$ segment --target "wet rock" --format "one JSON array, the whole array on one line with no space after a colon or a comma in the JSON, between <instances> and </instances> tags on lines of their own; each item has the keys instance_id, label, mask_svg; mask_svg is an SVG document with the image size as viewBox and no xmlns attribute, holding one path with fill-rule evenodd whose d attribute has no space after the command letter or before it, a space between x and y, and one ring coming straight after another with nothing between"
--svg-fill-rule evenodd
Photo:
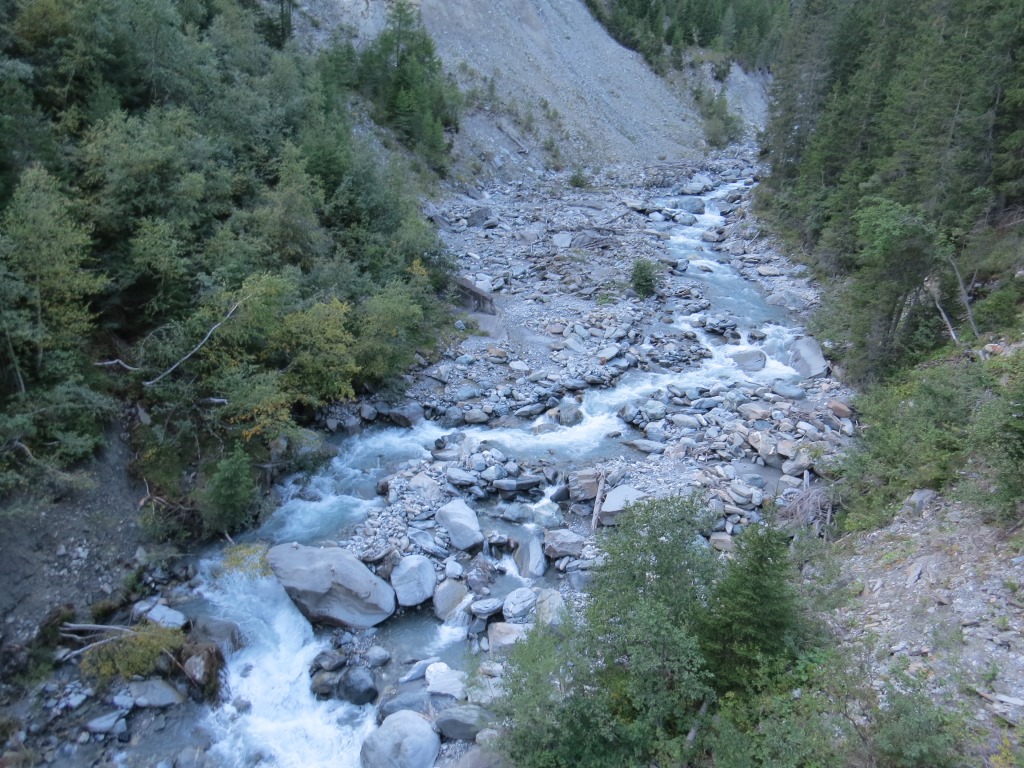
<instances>
[{"instance_id":1,"label":"wet rock","mask_svg":"<svg viewBox=\"0 0 1024 768\"><path fill-rule=\"evenodd\" d=\"M472 704L465 704L447 708L440 713L435 720L435 725L444 737L457 740L472 741L476 738L477 733L487 725L489 719L486 712L479 706Z\"/></svg>"},{"instance_id":2,"label":"wet rock","mask_svg":"<svg viewBox=\"0 0 1024 768\"><path fill-rule=\"evenodd\" d=\"M436 586L433 597L433 605L435 616L443 622L453 615L470 591L462 581L447 579Z\"/></svg>"},{"instance_id":3,"label":"wet rock","mask_svg":"<svg viewBox=\"0 0 1024 768\"><path fill-rule=\"evenodd\" d=\"M422 714L426 714L432 709L432 697L424 688L412 691L402 691L387 699L380 704L378 710L378 719L382 720L400 710L409 710Z\"/></svg>"},{"instance_id":4,"label":"wet rock","mask_svg":"<svg viewBox=\"0 0 1024 768\"><path fill-rule=\"evenodd\" d=\"M373 645L363 654L363 658L368 668L374 669L385 666L391 659L391 653L381 646L377 645Z\"/></svg>"},{"instance_id":5,"label":"wet rock","mask_svg":"<svg viewBox=\"0 0 1024 768\"><path fill-rule=\"evenodd\" d=\"M326 699L335 698L338 684L342 673L338 671L318 670L312 674L310 682L310 691L317 697L321 699Z\"/></svg>"},{"instance_id":6,"label":"wet rock","mask_svg":"<svg viewBox=\"0 0 1024 768\"><path fill-rule=\"evenodd\" d=\"M481 618L488 618L502 611L503 602L503 598L485 598L485 599L474 601L470 606L470 612L475 616Z\"/></svg>"},{"instance_id":7,"label":"wet rock","mask_svg":"<svg viewBox=\"0 0 1024 768\"><path fill-rule=\"evenodd\" d=\"M401 559L391 572L390 581L395 593L398 604L405 607L419 605L433 596L437 581L432 561L423 555L410 555Z\"/></svg>"},{"instance_id":8,"label":"wet rock","mask_svg":"<svg viewBox=\"0 0 1024 768\"><path fill-rule=\"evenodd\" d=\"M356 705L371 703L377 699L379 693L375 677L372 671L364 667L348 667L340 673L337 685L337 697Z\"/></svg>"},{"instance_id":9,"label":"wet rock","mask_svg":"<svg viewBox=\"0 0 1024 768\"><path fill-rule=\"evenodd\" d=\"M479 479L475 474L456 467L449 467L446 472L446 479L453 485L459 487L466 487L475 485Z\"/></svg>"},{"instance_id":10,"label":"wet rock","mask_svg":"<svg viewBox=\"0 0 1024 768\"><path fill-rule=\"evenodd\" d=\"M559 407L558 416L560 425L565 426L575 426L582 422L584 417L579 405L573 401L569 400L563 400Z\"/></svg>"},{"instance_id":11,"label":"wet rock","mask_svg":"<svg viewBox=\"0 0 1024 768\"><path fill-rule=\"evenodd\" d=\"M238 650L243 646L243 639L240 628L235 623L210 617L200 617L194 620L190 635L193 640L200 643L212 643L218 646L223 652L230 652Z\"/></svg>"},{"instance_id":12,"label":"wet rock","mask_svg":"<svg viewBox=\"0 0 1024 768\"><path fill-rule=\"evenodd\" d=\"M364 741L360 751L360 761L363 768L432 768L440 750L440 738L431 725L423 716L408 710L401 710L385 718L379 729L369 735Z\"/></svg>"},{"instance_id":13,"label":"wet rock","mask_svg":"<svg viewBox=\"0 0 1024 768\"><path fill-rule=\"evenodd\" d=\"M767 363L767 356L763 351L755 349L731 351L729 355L743 371L751 372L763 370Z\"/></svg>"},{"instance_id":14,"label":"wet rock","mask_svg":"<svg viewBox=\"0 0 1024 768\"><path fill-rule=\"evenodd\" d=\"M424 420L424 410L421 404L414 402L410 402L402 405L389 409L386 415L391 422L401 427L412 427L417 425Z\"/></svg>"},{"instance_id":15,"label":"wet rock","mask_svg":"<svg viewBox=\"0 0 1024 768\"><path fill-rule=\"evenodd\" d=\"M634 440L625 441L625 444L630 446L639 451L650 454L659 454L664 452L667 446L663 443L658 442L646 439L638 439Z\"/></svg>"},{"instance_id":16,"label":"wet rock","mask_svg":"<svg viewBox=\"0 0 1024 768\"><path fill-rule=\"evenodd\" d=\"M391 616L395 608L395 594L391 586L375 575L355 556L342 548L328 548L322 549L294 544L282 544L271 548L267 554L267 560L276 576L300 611L311 621L330 625L365 629L376 625Z\"/></svg>"},{"instance_id":17,"label":"wet rock","mask_svg":"<svg viewBox=\"0 0 1024 768\"><path fill-rule=\"evenodd\" d=\"M333 649L320 652L314 659L311 666L312 670L336 671L345 666L348 662L347 656L343 653Z\"/></svg>"},{"instance_id":18,"label":"wet rock","mask_svg":"<svg viewBox=\"0 0 1024 768\"><path fill-rule=\"evenodd\" d=\"M122 717L122 713L119 709L111 712L101 715L90 720L86 723L85 728L88 732L98 734L107 734L114 731L119 721L123 722Z\"/></svg>"},{"instance_id":19,"label":"wet rock","mask_svg":"<svg viewBox=\"0 0 1024 768\"><path fill-rule=\"evenodd\" d=\"M521 575L525 578L538 578L544 575L548 566L544 555L543 534L539 527L532 525L525 525L522 530L522 534L516 540L517 545L514 550L513 557Z\"/></svg>"},{"instance_id":20,"label":"wet rock","mask_svg":"<svg viewBox=\"0 0 1024 768\"><path fill-rule=\"evenodd\" d=\"M790 355L790 365L794 368L805 378L811 378L825 374L828 369L828 364L817 341L811 336L800 338L793 346Z\"/></svg>"},{"instance_id":21,"label":"wet rock","mask_svg":"<svg viewBox=\"0 0 1024 768\"><path fill-rule=\"evenodd\" d=\"M456 499L436 510L436 520L447 529L452 545L459 549L469 550L479 545L484 540L476 513L462 499Z\"/></svg>"}]
</instances>

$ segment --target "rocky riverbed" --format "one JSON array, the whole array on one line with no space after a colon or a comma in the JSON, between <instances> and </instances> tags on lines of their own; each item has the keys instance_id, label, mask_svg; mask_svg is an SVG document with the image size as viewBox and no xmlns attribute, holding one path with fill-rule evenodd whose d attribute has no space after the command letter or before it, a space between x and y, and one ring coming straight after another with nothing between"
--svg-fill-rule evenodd
<instances>
[{"instance_id":1,"label":"rocky riverbed","mask_svg":"<svg viewBox=\"0 0 1024 768\"><path fill-rule=\"evenodd\" d=\"M801 333L800 320L818 301L813 285L765 238L748 205L757 170L740 156L720 158L703 168L673 166L612 170L581 189L557 173L455 192L427 208L458 260L466 313L454 321L468 330L458 343L410 372L408 398L398 403L367 399L322 414L340 454L326 471L280 485L281 509L235 548L167 559L135 551L132 568L147 562L140 578L126 585L133 623L188 628L191 642L154 677L103 687L81 676L74 645L58 646L59 669L5 710L11 726L4 761L62 765L183 766L331 764L377 766L394 750L417 756L408 765L486 765L495 760L479 747L496 733L488 707L502 691L503 654L532 624L555 622L584 603L589 574L601 563L601 533L636 500L673 494L702 494L714 514L700 542L726 557L745 528L759 523L765 502L796 527L825 524L832 510L815 473L858 429L847 390L831 377L816 342ZM866 679L881 689L892 674L914 674L939 702L954 701L998 742L999 728L1018 723L1024 704L1017 591L1024 580L1018 542L984 526L970 507L922 492L911 498L892 526L872 534L848 537L833 548L829 581L840 598L831 616L838 640L863 661ZM661 265L657 293L637 296L628 277L637 258ZM57 547L54 562L88 563L89 539L76 548ZM221 682L212 704L201 701L213 678Z\"/></svg>"},{"instance_id":2,"label":"rocky riverbed","mask_svg":"<svg viewBox=\"0 0 1024 768\"><path fill-rule=\"evenodd\" d=\"M612 170L580 187L553 173L484 188L464 188L426 209L458 260L463 297L471 311L456 322L468 332L460 343L412 371L407 399L399 404L368 400L324 413L324 427L342 437L342 455L379 450L381 470L359 469L363 488L335 524L304 529L297 521L332 505L339 480L329 472L282 486L283 509L251 543L276 542L266 560L274 574L252 589L285 591L302 615L337 632L299 627L293 650L305 705L319 718L325 708L345 739L323 742L355 764L378 765L376 756L399 746L449 760L493 733L486 707L501 690L501 653L535 622L552 622L581 601L590 571L601 563L600 532L639 499L680 493L705 495L714 514L701 541L726 557L746 526L759 524L765 501L813 515L817 509L793 503L815 485L814 465L841 449L856 428L846 390L830 376L815 340L801 335L800 318L817 300L813 285L764 238L748 206L758 170L739 155L720 158L703 168L676 166ZM72 670L39 690L12 742L25 742L45 763L137 765L248 764L257 759L289 765L288 745L257 738L258 723L276 715L261 708L298 693L272 693L264 703L251 680L270 677L289 649L271 644L258 662L247 656L258 645L244 615L232 612L245 598L226 597L214 559L181 563L168 584L135 609L138 619L171 626L188 624L228 657L220 703L211 716L195 705L180 707L192 687L156 679L101 693L78 681ZM655 296L637 296L629 276L638 258L654 263L659 271ZM410 453L396 456L369 446L373 438L403 441ZM485 659L471 679L464 664L466 651ZM410 711L430 714L436 729L424 731ZM396 641L411 620L413 640Z\"/></svg>"}]
</instances>

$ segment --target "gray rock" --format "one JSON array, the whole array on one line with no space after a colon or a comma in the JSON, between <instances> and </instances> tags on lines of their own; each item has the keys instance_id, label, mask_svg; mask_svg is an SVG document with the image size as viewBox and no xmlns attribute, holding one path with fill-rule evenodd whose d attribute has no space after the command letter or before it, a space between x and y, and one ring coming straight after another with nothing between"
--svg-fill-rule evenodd
<instances>
[{"instance_id":1,"label":"gray rock","mask_svg":"<svg viewBox=\"0 0 1024 768\"><path fill-rule=\"evenodd\" d=\"M391 653L381 646L377 645L373 645L362 655L368 668L373 669L381 667L385 665L391 660Z\"/></svg>"},{"instance_id":2,"label":"gray rock","mask_svg":"<svg viewBox=\"0 0 1024 768\"><path fill-rule=\"evenodd\" d=\"M440 750L440 738L425 718L418 713L407 710L401 710L385 718L380 727L365 739L360 750L360 761L363 768L432 768Z\"/></svg>"},{"instance_id":3,"label":"gray rock","mask_svg":"<svg viewBox=\"0 0 1024 768\"><path fill-rule=\"evenodd\" d=\"M521 587L510 592L506 597L503 603L502 612L507 621L514 621L525 618L535 606L537 601L537 596L529 587Z\"/></svg>"},{"instance_id":4,"label":"gray rock","mask_svg":"<svg viewBox=\"0 0 1024 768\"><path fill-rule=\"evenodd\" d=\"M647 497L646 493L628 485L622 485L614 488L606 494L599 517L599 522L605 525L614 524L615 519L628 505Z\"/></svg>"},{"instance_id":5,"label":"gray rock","mask_svg":"<svg viewBox=\"0 0 1024 768\"><path fill-rule=\"evenodd\" d=\"M456 499L436 510L436 520L447 529L452 545L463 550L469 550L481 544L484 539L476 513L462 499Z\"/></svg>"},{"instance_id":6,"label":"gray rock","mask_svg":"<svg viewBox=\"0 0 1024 768\"><path fill-rule=\"evenodd\" d=\"M490 416L481 409L477 408L473 408L463 414L463 420L468 424L483 424L489 421Z\"/></svg>"},{"instance_id":7,"label":"gray rock","mask_svg":"<svg viewBox=\"0 0 1024 768\"><path fill-rule=\"evenodd\" d=\"M732 536L725 532L713 532L709 538L710 545L716 550L724 552L732 552L735 548L735 543Z\"/></svg>"},{"instance_id":8,"label":"gray rock","mask_svg":"<svg viewBox=\"0 0 1024 768\"><path fill-rule=\"evenodd\" d=\"M487 618L501 612L504 602L502 598L487 598L475 601L470 606L470 610L473 615L482 618Z\"/></svg>"},{"instance_id":9,"label":"gray rock","mask_svg":"<svg viewBox=\"0 0 1024 768\"><path fill-rule=\"evenodd\" d=\"M827 372L828 364L817 341L812 337L807 336L800 339L794 344L790 354L790 365L794 368L805 378L820 376Z\"/></svg>"},{"instance_id":10,"label":"gray rock","mask_svg":"<svg viewBox=\"0 0 1024 768\"><path fill-rule=\"evenodd\" d=\"M89 733L105 734L113 732L117 724L122 718L122 713L119 709L111 712L101 715L90 720L86 723L85 728Z\"/></svg>"},{"instance_id":11,"label":"gray rock","mask_svg":"<svg viewBox=\"0 0 1024 768\"><path fill-rule=\"evenodd\" d=\"M340 675L337 686L337 693L338 697L356 705L371 703L378 697L379 693L373 672L365 667L347 667Z\"/></svg>"},{"instance_id":12,"label":"gray rock","mask_svg":"<svg viewBox=\"0 0 1024 768\"><path fill-rule=\"evenodd\" d=\"M235 623L210 617L198 617L193 622L191 633L191 639L197 642L215 644L225 653L239 650L244 644L240 628Z\"/></svg>"},{"instance_id":13,"label":"gray rock","mask_svg":"<svg viewBox=\"0 0 1024 768\"><path fill-rule=\"evenodd\" d=\"M479 706L472 704L465 704L447 708L440 713L435 720L435 724L444 737L457 740L472 741L476 738L477 733L487 725L488 721L487 713Z\"/></svg>"},{"instance_id":14,"label":"gray rock","mask_svg":"<svg viewBox=\"0 0 1024 768\"><path fill-rule=\"evenodd\" d=\"M625 441L626 444L641 452L651 454L659 454L665 451L667 446L663 443L658 442L646 439L637 439L633 440Z\"/></svg>"},{"instance_id":15,"label":"gray rock","mask_svg":"<svg viewBox=\"0 0 1024 768\"><path fill-rule=\"evenodd\" d=\"M553 560L566 556L579 557L582 551L585 538L567 529L549 530L545 535L543 550L545 555Z\"/></svg>"},{"instance_id":16,"label":"gray rock","mask_svg":"<svg viewBox=\"0 0 1024 768\"><path fill-rule=\"evenodd\" d=\"M137 707L162 708L179 704L185 702L185 697L171 684L160 678L152 678L141 681L134 681L129 683L129 692Z\"/></svg>"},{"instance_id":17,"label":"gray rock","mask_svg":"<svg viewBox=\"0 0 1024 768\"><path fill-rule=\"evenodd\" d=\"M525 639L530 626L526 624L513 624L502 622L493 622L488 625L488 637L489 647L492 654L505 652L517 642Z\"/></svg>"},{"instance_id":18,"label":"gray rock","mask_svg":"<svg viewBox=\"0 0 1024 768\"><path fill-rule=\"evenodd\" d=\"M743 371L751 372L763 370L767 362L767 357L763 351L756 349L746 349L744 350L737 350L729 353L729 355Z\"/></svg>"},{"instance_id":19,"label":"gray rock","mask_svg":"<svg viewBox=\"0 0 1024 768\"><path fill-rule=\"evenodd\" d=\"M181 612L171 608L161 603L157 603L144 614L145 619L150 622L160 626L175 629L182 629L188 622L187 617Z\"/></svg>"},{"instance_id":20,"label":"gray rock","mask_svg":"<svg viewBox=\"0 0 1024 768\"><path fill-rule=\"evenodd\" d=\"M641 409L648 421L659 421L665 418L666 414L666 408L665 404L658 400L650 399L644 403Z\"/></svg>"},{"instance_id":21,"label":"gray rock","mask_svg":"<svg viewBox=\"0 0 1024 768\"><path fill-rule=\"evenodd\" d=\"M418 403L410 402L403 405L390 409L387 415L390 420L399 427L412 427L417 425L424 420L424 411L423 406Z\"/></svg>"},{"instance_id":22,"label":"gray rock","mask_svg":"<svg viewBox=\"0 0 1024 768\"><path fill-rule=\"evenodd\" d=\"M341 675L341 671L320 670L311 675L310 688L315 696L322 699L335 698L337 693L337 688Z\"/></svg>"},{"instance_id":23,"label":"gray rock","mask_svg":"<svg viewBox=\"0 0 1024 768\"><path fill-rule=\"evenodd\" d=\"M536 618L538 623L545 626L559 626L563 623L566 607L565 602L557 589L544 589L538 594L535 610Z\"/></svg>"},{"instance_id":24,"label":"gray rock","mask_svg":"<svg viewBox=\"0 0 1024 768\"><path fill-rule=\"evenodd\" d=\"M434 479L422 472L413 476L409 481L409 487L421 498L427 501L439 501L443 496L443 492L440 486Z\"/></svg>"},{"instance_id":25,"label":"gray rock","mask_svg":"<svg viewBox=\"0 0 1024 768\"><path fill-rule=\"evenodd\" d=\"M422 714L426 714L431 710L432 700L431 695L424 689L400 692L380 704L378 710L378 718L382 720L400 710L410 710Z\"/></svg>"},{"instance_id":26,"label":"gray rock","mask_svg":"<svg viewBox=\"0 0 1024 768\"><path fill-rule=\"evenodd\" d=\"M446 472L446 479L453 485L459 487L467 487L477 484L478 478L475 474L456 467L449 467Z\"/></svg>"},{"instance_id":27,"label":"gray rock","mask_svg":"<svg viewBox=\"0 0 1024 768\"><path fill-rule=\"evenodd\" d=\"M447 620L458 608L469 591L465 584L461 581L447 579L436 586L433 597L433 604L435 616L443 622Z\"/></svg>"},{"instance_id":28,"label":"gray rock","mask_svg":"<svg viewBox=\"0 0 1024 768\"><path fill-rule=\"evenodd\" d=\"M798 385L781 382L777 382L772 386L772 391L781 396L789 399L796 400L802 399L807 396L804 389Z\"/></svg>"},{"instance_id":29,"label":"gray rock","mask_svg":"<svg viewBox=\"0 0 1024 768\"><path fill-rule=\"evenodd\" d=\"M695 196L681 197L673 201L672 207L679 210L692 214L703 214L705 211L705 204L702 198Z\"/></svg>"},{"instance_id":30,"label":"gray rock","mask_svg":"<svg viewBox=\"0 0 1024 768\"><path fill-rule=\"evenodd\" d=\"M575 501L585 501L594 499L597 493L599 472L595 469L586 469L569 473L568 482L570 498Z\"/></svg>"},{"instance_id":31,"label":"gray rock","mask_svg":"<svg viewBox=\"0 0 1024 768\"><path fill-rule=\"evenodd\" d=\"M547 567L547 562L544 556L543 545L543 534L539 527L532 525L524 525L522 529L522 535L517 538L517 545L513 553L513 558L519 570L520 575L525 578L539 578L545 574Z\"/></svg>"},{"instance_id":32,"label":"gray rock","mask_svg":"<svg viewBox=\"0 0 1024 768\"><path fill-rule=\"evenodd\" d=\"M433 656L416 662L415 662L409 670L405 674L400 677L398 682L402 684L425 678L426 671L430 665L439 661L439 657Z\"/></svg>"},{"instance_id":33,"label":"gray rock","mask_svg":"<svg viewBox=\"0 0 1024 768\"><path fill-rule=\"evenodd\" d=\"M436 662L428 666L425 674L428 693L450 696L457 700L462 700L466 698L466 682L468 675L464 672L451 669L445 662Z\"/></svg>"},{"instance_id":34,"label":"gray rock","mask_svg":"<svg viewBox=\"0 0 1024 768\"><path fill-rule=\"evenodd\" d=\"M807 451L802 449L797 452L795 456L782 464L782 470L784 474L794 476L802 475L804 471L808 470L812 467L814 462Z\"/></svg>"},{"instance_id":35,"label":"gray rock","mask_svg":"<svg viewBox=\"0 0 1024 768\"><path fill-rule=\"evenodd\" d=\"M299 609L310 621L337 626L365 629L376 625L391 616L395 609L395 594L391 586L375 575L355 556L341 548L328 548L322 549L294 544L282 544L271 548L267 554L267 560L276 576Z\"/></svg>"},{"instance_id":36,"label":"gray rock","mask_svg":"<svg viewBox=\"0 0 1024 768\"><path fill-rule=\"evenodd\" d=\"M583 421L584 415L578 404L570 400L563 400L559 407L558 417L560 426L573 426L577 425Z\"/></svg>"},{"instance_id":37,"label":"gray rock","mask_svg":"<svg viewBox=\"0 0 1024 768\"><path fill-rule=\"evenodd\" d=\"M424 602L433 596L437 581L432 561L423 555L411 555L401 559L394 567L391 573L390 581L395 593L397 601L400 606L415 606Z\"/></svg>"}]
</instances>

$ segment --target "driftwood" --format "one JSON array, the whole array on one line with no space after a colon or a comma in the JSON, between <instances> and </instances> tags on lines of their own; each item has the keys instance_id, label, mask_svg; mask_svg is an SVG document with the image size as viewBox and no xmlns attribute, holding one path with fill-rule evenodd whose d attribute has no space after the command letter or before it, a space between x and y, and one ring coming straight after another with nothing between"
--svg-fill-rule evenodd
<instances>
[{"instance_id":1,"label":"driftwood","mask_svg":"<svg viewBox=\"0 0 1024 768\"><path fill-rule=\"evenodd\" d=\"M603 472L599 474L597 490L591 524L591 530L596 530L597 525L602 506L605 481L605 475Z\"/></svg>"}]
</instances>

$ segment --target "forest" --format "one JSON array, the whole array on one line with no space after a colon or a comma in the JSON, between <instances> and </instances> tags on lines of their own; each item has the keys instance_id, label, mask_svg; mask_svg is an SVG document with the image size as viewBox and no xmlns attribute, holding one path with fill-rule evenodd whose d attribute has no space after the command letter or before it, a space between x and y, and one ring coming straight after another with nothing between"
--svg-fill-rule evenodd
<instances>
[{"instance_id":1,"label":"forest","mask_svg":"<svg viewBox=\"0 0 1024 768\"><path fill-rule=\"evenodd\" d=\"M290 41L290 3L271 14L257 3L228 0L4 0L0 7L0 301L0 492L37 483L57 489L77 481L67 467L95 451L108 424L129 415L138 474L172 514L170 524L192 530L226 531L245 522L256 497L257 469L274 462L291 465L306 452L303 425L325 404L394 385L419 350L431 349L439 335L449 263L434 230L418 212L419 189L446 169L449 132L458 129L460 98L412 9L399 3L383 35L359 52L342 36L317 54L303 54ZM390 153L366 126L371 118L388 127L406 152Z\"/></svg>"}]
</instances>

